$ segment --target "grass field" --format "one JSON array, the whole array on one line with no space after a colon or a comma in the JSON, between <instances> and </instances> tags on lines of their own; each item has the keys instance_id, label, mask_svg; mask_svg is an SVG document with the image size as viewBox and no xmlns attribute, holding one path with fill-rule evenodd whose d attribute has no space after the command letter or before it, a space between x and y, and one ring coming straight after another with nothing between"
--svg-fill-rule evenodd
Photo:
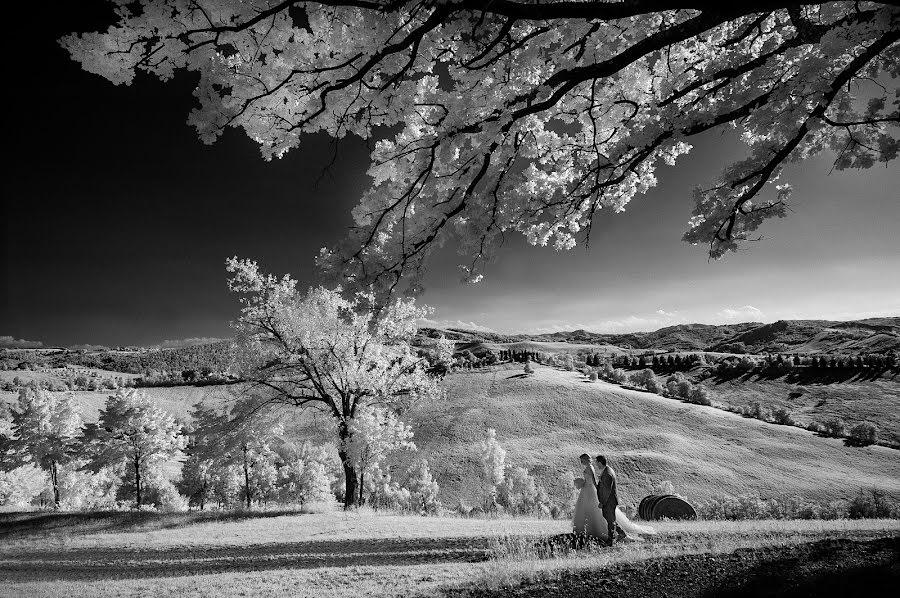
<instances>
[{"instance_id":1,"label":"grass field","mask_svg":"<svg viewBox=\"0 0 900 598\"><path fill-rule=\"evenodd\" d=\"M449 399L418 407L407 416L413 423L420 452L431 460L432 468L441 484L444 505L453 507L459 499L473 504L478 498L473 482L480 477L479 444L488 428L496 428L499 441L507 451L507 464L526 466L559 495L566 492L560 477L566 472L579 472L577 456L583 452L608 454L620 477L620 492L632 507L660 480L671 480L677 491L692 500L703 500L717 494L741 494L757 491L765 498L797 496L823 502L850 497L860 489L876 488L900 498L900 459L896 450L883 447L847 447L842 440L822 438L799 428L770 424L717 409L689 404L643 392L628 390L600 381L591 383L579 374L537 365L535 375L524 377L519 370L502 367L450 375L444 382Z\"/></svg>"},{"instance_id":2,"label":"grass field","mask_svg":"<svg viewBox=\"0 0 900 598\"><path fill-rule=\"evenodd\" d=\"M309 597L316 596L390 596L407 598L466 593L469 589L487 591L536 580L547 581L568 570L601 569L617 564L677 555L727 553L740 548L797 544L825 538L867 538L900 536L900 521L837 521L671 522L657 524L658 535L640 541L546 557L535 549L541 539L569 531L567 522L529 519L475 519L405 517L367 512L225 518L220 521L197 521L190 515L134 514L124 522L119 514L76 517L37 514L0 517L0 597L79 596L113 597L136 596L275 596Z\"/></svg>"},{"instance_id":3,"label":"grass field","mask_svg":"<svg viewBox=\"0 0 900 598\"><path fill-rule=\"evenodd\" d=\"M880 439L896 446L900 444L900 380L885 376L870 380L851 379L839 382L799 376L795 381L791 376L768 377L752 375L728 380L713 378L704 381L710 392L710 398L721 404L738 408L756 402L769 410L778 407L791 411L794 420L804 426L812 421L822 423L831 418L839 418L847 424L848 429L855 423L869 421L879 426Z\"/></svg>"},{"instance_id":4,"label":"grass field","mask_svg":"<svg viewBox=\"0 0 900 598\"><path fill-rule=\"evenodd\" d=\"M695 502L720 494L736 495L759 491L763 498L797 496L820 502L851 498L860 490L876 488L900 499L900 459L896 450L880 447L847 447L842 440L822 438L799 428L770 424L717 409L689 404L643 392L633 391L600 381L591 383L580 374L537 365L535 375L525 377L518 366L505 365L451 374L444 380L445 398L418 406L403 416L414 428L420 456L427 457L440 486L443 505L452 509L462 500L470 506L481 502L479 446L487 428L496 428L499 441L508 452L507 464L525 466L563 502L571 489L564 475L580 472L576 457L583 452L608 454L620 477L620 492L625 505L634 507L661 480L671 480L677 491ZM803 397L788 399L790 385L780 381L749 381L711 385L716 400L743 404L752 400L817 402L815 393L830 392L825 404L851 419L854 413L888 427L900 416L900 396L897 382L880 380L882 397L877 400L860 383L807 389ZM223 401L235 387L207 386L180 386L142 389L161 407L184 419L194 403ZM295 440L328 441L312 421L287 408L283 420ZM87 420L95 420L108 392L76 392ZM14 400L14 393L3 393L6 400Z\"/></svg>"}]
</instances>

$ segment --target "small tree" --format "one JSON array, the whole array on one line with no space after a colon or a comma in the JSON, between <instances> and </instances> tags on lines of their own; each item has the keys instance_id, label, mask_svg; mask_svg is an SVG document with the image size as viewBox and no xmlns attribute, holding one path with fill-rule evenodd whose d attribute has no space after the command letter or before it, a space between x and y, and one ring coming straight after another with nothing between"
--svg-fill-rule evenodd
<instances>
[{"instance_id":1,"label":"small tree","mask_svg":"<svg viewBox=\"0 0 900 598\"><path fill-rule=\"evenodd\" d=\"M59 467L71 461L79 441L78 437L82 423L79 406L70 394L56 395L44 390L26 387L20 389L16 410L13 415L13 428L18 439L17 443L25 457L32 460L42 469L48 473L53 494L53 500L56 508L60 507Z\"/></svg>"},{"instance_id":2,"label":"small tree","mask_svg":"<svg viewBox=\"0 0 900 598\"><path fill-rule=\"evenodd\" d=\"M142 503L145 479L152 469L179 455L187 443L174 417L153 405L144 394L133 389L119 389L115 395L109 397L104 408L100 413L99 422L87 439L94 456L86 467L96 472L107 466L123 466L125 475L133 484L135 492L135 505L138 509Z\"/></svg>"},{"instance_id":3,"label":"small tree","mask_svg":"<svg viewBox=\"0 0 900 598\"><path fill-rule=\"evenodd\" d=\"M500 445L496 437L496 433L495 429L488 429L486 439L481 444L481 460L488 493L491 497L495 496L497 489L503 482L505 478L505 464L506 452Z\"/></svg>"},{"instance_id":4,"label":"small tree","mask_svg":"<svg viewBox=\"0 0 900 598\"><path fill-rule=\"evenodd\" d=\"M691 388L688 400L692 403L707 406L711 405L711 401L709 397L709 393L706 387L702 385L696 385Z\"/></svg>"},{"instance_id":5,"label":"small tree","mask_svg":"<svg viewBox=\"0 0 900 598\"><path fill-rule=\"evenodd\" d=\"M834 418L824 422L822 431L826 436L837 437L843 437L845 434L845 425L843 421L836 418Z\"/></svg>"},{"instance_id":6,"label":"small tree","mask_svg":"<svg viewBox=\"0 0 900 598\"><path fill-rule=\"evenodd\" d=\"M424 513L434 514L440 509L440 503L438 499L439 486L430 473L427 459L417 459L407 468L406 475L407 480L405 485L409 492L411 504Z\"/></svg>"},{"instance_id":7,"label":"small tree","mask_svg":"<svg viewBox=\"0 0 900 598\"><path fill-rule=\"evenodd\" d=\"M629 375L629 381L636 386L643 388L647 388L649 384L656 383L656 376L652 369L646 368L641 370L634 372Z\"/></svg>"},{"instance_id":8,"label":"small tree","mask_svg":"<svg viewBox=\"0 0 900 598\"><path fill-rule=\"evenodd\" d=\"M379 406L364 406L358 410L357 414L351 421L351 436L344 449L353 463L359 475L359 504L364 504L365 477L379 467L383 461L390 453L401 450L416 450L411 427L401 421L394 412Z\"/></svg>"},{"instance_id":9,"label":"small tree","mask_svg":"<svg viewBox=\"0 0 900 598\"><path fill-rule=\"evenodd\" d=\"M279 479L278 483L280 496L283 501L299 503L301 506L308 503L325 502L334 498L330 488L334 480L330 466L333 459L324 448L305 443L298 448L292 446L287 449L283 457L285 462L278 472Z\"/></svg>"},{"instance_id":10,"label":"small tree","mask_svg":"<svg viewBox=\"0 0 900 598\"><path fill-rule=\"evenodd\" d=\"M877 442L879 433L877 426L869 422L860 422L850 428L848 436L853 442L861 446L865 446L874 444Z\"/></svg>"},{"instance_id":11,"label":"small tree","mask_svg":"<svg viewBox=\"0 0 900 598\"><path fill-rule=\"evenodd\" d=\"M776 407L771 411L772 420L774 423L782 425L794 425L794 420L791 413L788 409L781 407Z\"/></svg>"}]
</instances>

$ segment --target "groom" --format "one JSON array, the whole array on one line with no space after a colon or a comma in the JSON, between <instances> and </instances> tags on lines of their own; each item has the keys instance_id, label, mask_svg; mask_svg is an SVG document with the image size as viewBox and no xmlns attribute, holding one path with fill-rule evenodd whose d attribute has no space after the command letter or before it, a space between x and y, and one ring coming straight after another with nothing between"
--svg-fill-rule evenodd
<instances>
[{"instance_id":1,"label":"groom","mask_svg":"<svg viewBox=\"0 0 900 598\"><path fill-rule=\"evenodd\" d=\"M618 502L616 479L615 471L608 465L606 457L602 455L596 455L596 461L599 469L601 469L597 486L597 494L599 501L599 506L606 521L608 526L608 539L610 547L614 544L617 530L621 537L626 537L626 535L616 522L616 509Z\"/></svg>"}]
</instances>

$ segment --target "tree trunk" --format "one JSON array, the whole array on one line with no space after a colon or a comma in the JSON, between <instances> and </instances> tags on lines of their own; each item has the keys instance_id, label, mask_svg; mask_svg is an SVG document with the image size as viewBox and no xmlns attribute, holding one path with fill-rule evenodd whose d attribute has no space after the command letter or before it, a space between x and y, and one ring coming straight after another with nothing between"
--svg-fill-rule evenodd
<instances>
[{"instance_id":1,"label":"tree trunk","mask_svg":"<svg viewBox=\"0 0 900 598\"><path fill-rule=\"evenodd\" d=\"M140 470L140 460L136 458L134 462L135 474L136 503L136 507L139 509L141 505L142 495L141 479Z\"/></svg>"},{"instance_id":2,"label":"tree trunk","mask_svg":"<svg viewBox=\"0 0 900 598\"><path fill-rule=\"evenodd\" d=\"M350 432L347 423L339 420L338 427L338 431L341 442L340 443L338 453L343 467L345 478L344 510L347 510L357 505L358 498L358 480L357 473L353 465L347 452L343 447L346 446L350 436Z\"/></svg>"},{"instance_id":3,"label":"tree trunk","mask_svg":"<svg viewBox=\"0 0 900 598\"><path fill-rule=\"evenodd\" d=\"M54 508L58 510L60 507L60 495L58 481L58 470L57 463L54 459L51 463L50 474L53 491L54 499Z\"/></svg>"},{"instance_id":4,"label":"tree trunk","mask_svg":"<svg viewBox=\"0 0 900 598\"><path fill-rule=\"evenodd\" d=\"M243 468L245 480L245 492L246 506L248 510L251 508L251 496L250 485L249 470L247 450L246 448L243 449Z\"/></svg>"}]
</instances>

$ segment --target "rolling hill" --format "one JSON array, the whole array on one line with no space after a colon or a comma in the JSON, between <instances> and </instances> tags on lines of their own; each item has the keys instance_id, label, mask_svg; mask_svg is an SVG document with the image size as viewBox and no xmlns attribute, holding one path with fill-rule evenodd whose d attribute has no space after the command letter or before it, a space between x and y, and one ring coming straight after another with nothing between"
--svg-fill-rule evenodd
<instances>
[{"instance_id":1,"label":"rolling hill","mask_svg":"<svg viewBox=\"0 0 900 598\"><path fill-rule=\"evenodd\" d=\"M730 351L737 342L744 352L849 353L884 353L890 351L900 351L900 317L892 317L843 322L820 320L782 320L771 324L749 323L721 325L687 324L666 327L652 332L637 332L622 334L604 334L580 330L537 335L519 334L506 335L453 329L420 329L421 336L432 337L442 334L451 339L468 343L480 342L509 344L526 342L549 343L563 343L583 345L611 345L618 348L666 351Z\"/></svg>"},{"instance_id":2,"label":"rolling hill","mask_svg":"<svg viewBox=\"0 0 900 598\"><path fill-rule=\"evenodd\" d=\"M518 369L500 367L456 374L444 379L449 399L416 408L406 416L413 424L421 454L428 457L441 486L444 505L453 506L461 499L471 505L477 502L480 476L479 446L488 427L497 429L497 438L508 452L507 464L525 466L558 497L567 493L565 472L579 473L577 458L582 452L607 454L619 474L625 504L635 505L658 481L671 480L677 491L696 501L720 494L738 495L757 491L764 497L798 496L823 502L850 497L862 489L877 488L900 499L900 459L896 450L883 447L853 448L839 440L822 438L799 428L773 425L717 409L693 405L600 382L590 383L578 374L538 365L534 376L524 377Z\"/></svg>"}]
</instances>

